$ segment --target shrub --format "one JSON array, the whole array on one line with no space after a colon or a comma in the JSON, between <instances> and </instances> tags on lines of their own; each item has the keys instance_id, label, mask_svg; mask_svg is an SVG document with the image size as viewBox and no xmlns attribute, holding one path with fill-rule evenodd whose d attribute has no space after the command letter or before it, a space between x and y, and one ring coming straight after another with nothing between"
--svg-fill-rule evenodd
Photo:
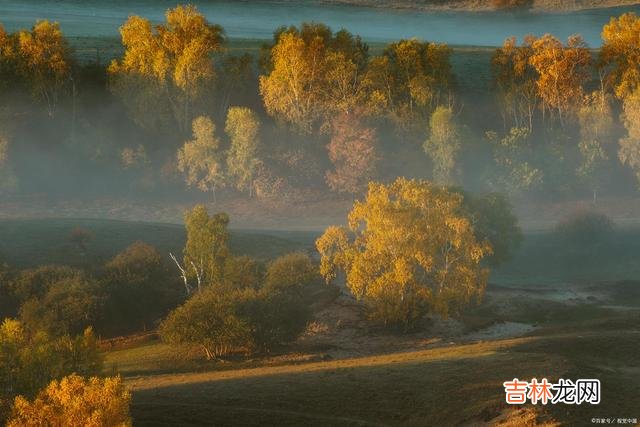
<instances>
[{"instance_id":1,"label":"shrub","mask_svg":"<svg viewBox=\"0 0 640 427\"><path fill-rule=\"evenodd\" d=\"M237 257L229 257L226 261L224 271L222 286L225 290L255 289L259 288L264 279L264 265L255 259L248 256L241 256Z\"/></svg>"},{"instance_id":2,"label":"shrub","mask_svg":"<svg viewBox=\"0 0 640 427\"><path fill-rule=\"evenodd\" d=\"M561 255L572 257L580 258L592 256L596 256L603 246L610 242L614 235L615 231L615 226L612 220L607 216L600 213L588 211L581 211L572 214L567 218L557 224L554 230L554 235L560 248Z\"/></svg>"},{"instance_id":3,"label":"shrub","mask_svg":"<svg viewBox=\"0 0 640 427\"><path fill-rule=\"evenodd\" d=\"M253 345L250 327L247 321L237 314L241 305L249 294L237 291L231 292L218 292L214 289L206 289L194 295L184 304L173 311L169 315L160 325L159 332L163 341L178 346L200 347L208 361L240 349L250 350Z\"/></svg>"},{"instance_id":4,"label":"shrub","mask_svg":"<svg viewBox=\"0 0 640 427\"><path fill-rule=\"evenodd\" d=\"M95 427L104 426L128 426L132 424L130 413L131 394L125 387L120 377L102 378L92 377L88 379L72 374L58 381L54 380L31 401L19 395L15 400L8 426L14 427L52 425L87 426Z\"/></svg>"}]
</instances>

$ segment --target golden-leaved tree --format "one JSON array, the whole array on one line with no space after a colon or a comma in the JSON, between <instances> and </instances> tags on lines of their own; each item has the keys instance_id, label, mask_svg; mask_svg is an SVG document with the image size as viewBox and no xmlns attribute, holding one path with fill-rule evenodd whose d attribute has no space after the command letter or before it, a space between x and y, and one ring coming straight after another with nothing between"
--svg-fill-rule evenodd
<instances>
[{"instance_id":1,"label":"golden-leaved tree","mask_svg":"<svg viewBox=\"0 0 640 427\"><path fill-rule=\"evenodd\" d=\"M69 46L61 31L58 23L52 23L45 20L37 22L31 30L22 30L17 35L17 46L15 50L18 60L18 70L29 86L34 96L46 104L48 115L54 117L59 99L64 90L70 86L72 61Z\"/></svg>"},{"instance_id":2,"label":"golden-leaved tree","mask_svg":"<svg viewBox=\"0 0 640 427\"><path fill-rule=\"evenodd\" d=\"M333 34L329 28L321 24L311 24L305 23L299 28L280 29L275 35L275 43L270 49L266 74L260 76L260 91L267 112L277 120L288 124L302 133L311 133L339 113L351 111L362 103L363 95L362 78L367 56L367 46L358 38L343 30Z\"/></svg>"},{"instance_id":3,"label":"golden-leaved tree","mask_svg":"<svg viewBox=\"0 0 640 427\"><path fill-rule=\"evenodd\" d=\"M631 168L635 175L640 186L640 87L624 98L622 119L627 132L627 136L620 139L618 155L621 162Z\"/></svg>"},{"instance_id":4,"label":"golden-leaved tree","mask_svg":"<svg viewBox=\"0 0 640 427\"><path fill-rule=\"evenodd\" d=\"M171 113L180 131L187 132L193 118L203 111L203 104L210 96L214 85L215 71L212 55L222 50L224 39L223 27L209 23L194 5L176 7L166 12L166 23L153 26L150 21L138 16L131 16L120 29L123 44L125 48L124 56L119 60L114 60L109 67L109 72L112 90L119 96L132 113L136 121L143 127L152 128L165 119L164 111Z\"/></svg>"},{"instance_id":5,"label":"golden-leaved tree","mask_svg":"<svg viewBox=\"0 0 640 427\"><path fill-rule=\"evenodd\" d=\"M637 47L640 36L640 19L633 13L626 13L617 18L611 18L610 22L603 27L602 35L603 43L600 53L600 64L610 71L608 80L613 86L618 97L623 98L633 92L638 86L640 82L640 52Z\"/></svg>"},{"instance_id":6,"label":"golden-leaved tree","mask_svg":"<svg viewBox=\"0 0 640 427\"><path fill-rule=\"evenodd\" d=\"M423 131L424 125L434 108L448 95L453 82L453 76L449 59L451 50L447 45L420 41L415 39L391 43L382 54L371 59L364 81L368 98L368 109L387 117L402 131Z\"/></svg>"},{"instance_id":7,"label":"golden-leaved tree","mask_svg":"<svg viewBox=\"0 0 640 427\"><path fill-rule=\"evenodd\" d=\"M73 374L58 380L53 380L47 387L40 391L34 400L30 401L21 396L17 397L14 404L11 417L7 425L11 427L19 427L53 425L83 426L90 427L113 426L123 427L132 425L129 408L131 399L131 394L125 387L121 377L104 378L92 377L88 379Z\"/></svg>"},{"instance_id":8,"label":"golden-leaved tree","mask_svg":"<svg viewBox=\"0 0 640 427\"><path fill-rule=\"evenodd\" d=\"M399 178L390 185L371 183L365 200L356 202L348 217L348 228L331 226L315 243L321 257L321 273L327 281L335 279L339 271L344 271L347 285L356 298L363 300L370 306L372 317L390 324L399 324L408 327L427 313L433 313L445 316L458 313L467 305L482 297L488 277L488 270L481 265L482 259L493 252L488 242L477 240L470 219L464 214L463 196L425 181Z\"/></svg>"},{"instance_id":9,"label":"golden-leaved tree","mask_svg":"<svg viewBox=\"0 0 640 427\"><path fill-rule=\"evenodd\" d=\"M533 53L530 59L530 63L535 69L538 75L536 83L539 95L543 102L543 112L548 111L552 113L556 112L559 120L562 125L576 112L584 96L584 84L590 77L590 66L592 62L592 57L582 37L575 35L568 38L566 45L550 34L546 34L532 42Z\"/></svg>"},{"instance_id":10,"label":"golden-leaved tree","mask_svg":"<svg viewBox=\"0 0 640 427\"><path fill-rule=\"evenodd\" d=\"M492 69L493 81L497 89L498 100L505 128L516 127L516 128L527 127L530 133L533 129L533 122L539 99L536 85L537 73L530 63L530 58L533 53L532 45L535 38L531 36L525 36L522 45L518 46L516 38L512 37L505 40L503 46L497 49L492 58Z\"/></svg>"}]
</instances>

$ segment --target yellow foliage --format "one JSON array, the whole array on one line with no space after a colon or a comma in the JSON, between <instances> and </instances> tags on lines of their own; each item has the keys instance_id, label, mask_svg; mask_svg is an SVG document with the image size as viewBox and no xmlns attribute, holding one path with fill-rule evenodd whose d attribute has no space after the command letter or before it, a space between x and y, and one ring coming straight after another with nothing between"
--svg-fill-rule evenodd
<instances>
[{"instance_id":1,"label":"yellow foliage","mask_svg":"<svg viewBox=\"0 0 640 427\"><path fill-rule=\"evenodd\" d=\"M215 70L211 54L222 50L223 31L220 26L209 24L195 6L179 6L166 12L166 23L154 27L148 20L137 16L131 16L120 29L122 41L125 48L124 56L119 60L113 60L108 70L112 80L112 86L132 109L137 103L132 98L143 95L156 100L163 97L168 103L182 130L186 130L192 118L193 103L204 96L205 88L215 79ZM140 82L141 78L147 87L140 89ZM132 88L142 93L133 93Z\"/></svg>"},{"instance_id":2,"label":"yellow foliage","mask_svg":"<svg viewBox=\"0 0 640 427\"><path fill-rule=\"evenodd\" d=\"M603 43L600 54L601 65L608 66L613 66L613 70L610 76L610 81L614 86L616 95L620 98L624 98L635 90L640 82L640 53L637 48L639 37L640 39L640 19L633 13L626 13L617 18L612 18L608 24L603 27L602 35Z\"/></svg>"},{"instance_id":3,"label":"yellow foliage","mask_svg":"<svg viewBox=\"0 0 640 427\"><path fill-rule=\"evenodd\" d=\"M58 23L52 23L46 20L37 22L30 31L26 30L20 31L17 36L17 50L19 55L21 72L30 82L34 95L46 102L50 116L54 115L60 93L64 86L68 84L71 74L71 65L70 50Z\"/></svg>"},{"instance_id":4,"label":"yellow foliage","mask_svg":"<svg viewBox=\"0 0 640 427\"><path fill-rule=\"evenodd\" d=\"M565 46L556 38L548 33L532 42L533 55L529 58L531 65L536 69L538 76L536 83L539 95L542 99L545 106L551 110L557 110L561 121L578 107L584 96L583 85L590 77L589 67L592 61L591 55L583 40L580 36L570 36Z\"/></svg>"},{"instance_id":5,"label":"yellow foliage","mask_svg":"<svg viewBox=\"0 0 640 427\"><path fill-rule=\"evenodd\" d=\"M479 264L482 258L492 253L489 243L477 241L471 222L461 211L462 196L425 181L399 178L390 185L371 183L365 200L356 202L348 217L348 227L329 227L317 241L316 246L321 255L321 274L329 281L335 279L338 270L345 271L347 285L355 296L368 302L373 309L373 315L387 322L408 324L429 311L445 316L458 313L462 307L480 298L483 294L489 272Z\"/></svg>"},{"instance_id":6,"label":"yellow foliage","mask_svg":"<svg viewBox=\"0 0 640 427\"><path fill-rule=\"evenodd\" d=\"M85 379L77 375L73 374L58 381L54 380L46 388L39 392L36 398L32 402L19 395L15 400L11 417L7 425L11 427L22 427L47 425L96 427L109 426L128 426L132 425L129 409L131 394L125 387L120 377L115 377L102 379L95 377Z\"/></svg>"}]
</instances>

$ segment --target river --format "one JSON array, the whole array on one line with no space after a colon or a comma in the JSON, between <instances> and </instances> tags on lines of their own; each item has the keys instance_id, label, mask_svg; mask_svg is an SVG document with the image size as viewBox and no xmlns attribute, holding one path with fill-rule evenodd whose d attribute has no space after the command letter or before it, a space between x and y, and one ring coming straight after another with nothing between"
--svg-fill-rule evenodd
<instances>
[{"instance_id":1,"label":"river","mask_svg":"<svg viewBox=\"0 0 640 427\"><path fill-rule=\"evenodd\" d=\"M590 46L599 47L601 27L613 16L631 10L640 12L640 6L610 9L588 10L570 13L434 12L380 9L335 5L323 5L316 1L196 1L191 2L197 5L210 21L222 25L230 38L269 39L274 29L281 25L298 24L305 21L325 22L334 29L345 28L371 42L380 42L415 37L425 40L443 42L454 45L497 46L508 36L517 35L552 33L563 39L574 33L581 33ZM160 22L166 9L175 5L177 0L37 0L0 0L0 21L8 31L30 27L38 18L58 21L66 35L72 37L115 37L122 22L132 13L150 18L153 22Z\"/></svg>"}]
</instances>

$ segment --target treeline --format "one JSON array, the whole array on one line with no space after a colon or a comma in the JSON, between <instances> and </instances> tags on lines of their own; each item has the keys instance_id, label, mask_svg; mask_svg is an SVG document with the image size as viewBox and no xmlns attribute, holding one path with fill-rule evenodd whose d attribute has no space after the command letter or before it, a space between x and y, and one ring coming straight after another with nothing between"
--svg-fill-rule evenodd
<instances>
[{"instance_id":1,"label":"treeline","mask_svg":"<svg viewBox=\"0 0 640 427\"><path fill-rule=\"evenodd\" d=\"M455 82L472 76L454 76L451 64L452 50L446 45L410 39L391 43L375 56L358 36L314 23L278 29L257 55L231 55L222 27L208 22L192 5L168 10L165 23L153 25L144 17L132 16L120 27L124 54L105 68L96 64L78 64L57 24L41 20L32 29L10 34L0 30L0 72L3 96L0 160L3 191L36 191L65 175L68 186L78 185L77 174L99 175L103 191L179 191L182 183L206 192L252 196L283 202L318 190L361 195L370 179L388 181L400 175L416 176L484 191L490 190L545 198L576 193L597 195L600 191L634 191L640 171L637 111L639 63L633 48L640 26L634 13L612 19L603 29L603 46L597 53L589 49L580 36L572 36L564 43L551 35L526 37L521 43L511 37L494 54L490 65L492 75L491 102L471 101ZM50 162L34 174L36 160ZM45 175L37 184L30 184L38 174ZM48 155L37 157L44 146Z\"/></svg>"}]
</instances>

